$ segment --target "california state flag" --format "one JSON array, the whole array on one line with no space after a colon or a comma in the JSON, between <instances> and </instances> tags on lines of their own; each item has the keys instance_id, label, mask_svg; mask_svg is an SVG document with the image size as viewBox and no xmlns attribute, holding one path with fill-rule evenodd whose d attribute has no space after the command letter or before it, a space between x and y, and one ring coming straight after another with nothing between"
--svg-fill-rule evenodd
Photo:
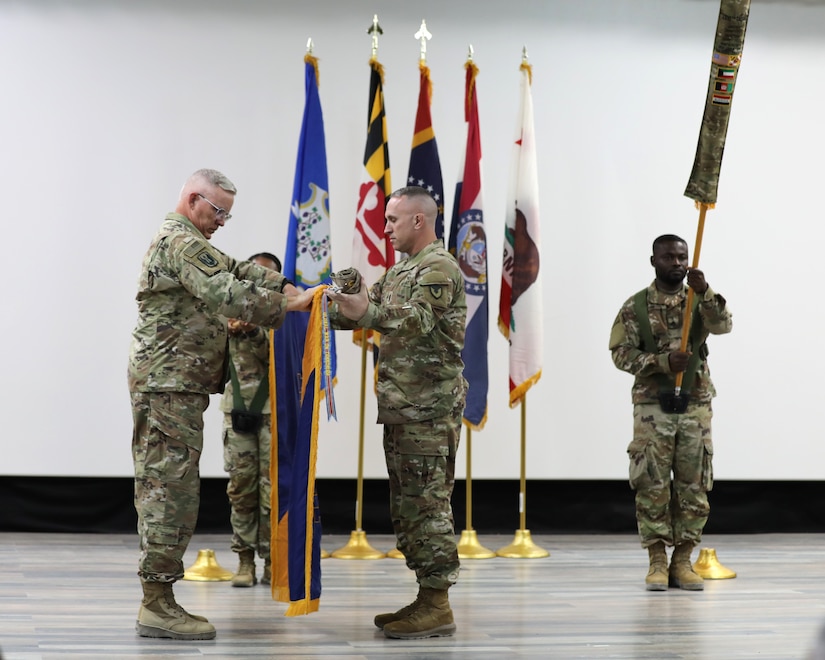
<instances>
[{"instance_id":1,"label":"california state flag","mask_svg":"<svg viewBox=\"0 0 825 660\"><path fill-rule=\"evenodd\" d=\"M515 407L541 375L543 356L543 328L542 291L540 275L540 222L535 137L531 85L532 71L530 65L523 61L521 68L521 103L513 149L506 216L501 291L498 324L502 334L509 340L509 407Z\"/></svg>"}]
</instances>

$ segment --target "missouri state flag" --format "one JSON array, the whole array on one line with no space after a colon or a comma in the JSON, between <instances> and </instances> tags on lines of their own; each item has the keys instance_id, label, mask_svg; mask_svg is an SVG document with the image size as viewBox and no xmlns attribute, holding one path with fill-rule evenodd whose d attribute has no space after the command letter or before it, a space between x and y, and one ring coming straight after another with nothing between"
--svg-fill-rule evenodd
<instances>
[{"instance_id":1,"label":"missouri state flag","mask_svg":"<svg viewBox=\"0 0 825 660\"><path fill-rule=\"evenodd\" d=\"M464 413L464 423L470 428L480 430L485 426L487 415L488 374L488 327L489 323L487 257L487 242L483 219L481 153L476 80L478 69L471 60L465 64L466 74L465 99L465 121L467 125L466 149L456 189L449 238L448 249L456 258L464 280L467 303L467 315L464 347L462 357L465 365L464 375L468 382L468 389Z\"/></svg>"},{"instance_id":2,"label":"missouri state flag","mask_svg":"<svg viewBox=\"0 0 825 660\"><path fill-rule=\"evenodd\" d=\"M515 407L541 375L543 352L543 332L542 291L540 275L540 222L536 150L531 85L532 73L531 66L524 61L520 67L521 77L520 109L514 138L508 192L508 205L506 210L501 289L498 324L500 330L509 343L509 407Z\"/></svg>"},{"instance_id":3,"label":"missouri state flag","mask_svg":"<svg viewBox=\"0 0 825 660\"><path fill-rule=\"evenodd\" d=\"M418 102L407 181L408 185L422 187L430 192L437 204L438 210L435 228L437 237L443 240L444 232L444 205L443 182L437 144L431 118L431 108L432 86L429 67L421 61L419 65L420 79Z\"/></svg>"}]
</instances>

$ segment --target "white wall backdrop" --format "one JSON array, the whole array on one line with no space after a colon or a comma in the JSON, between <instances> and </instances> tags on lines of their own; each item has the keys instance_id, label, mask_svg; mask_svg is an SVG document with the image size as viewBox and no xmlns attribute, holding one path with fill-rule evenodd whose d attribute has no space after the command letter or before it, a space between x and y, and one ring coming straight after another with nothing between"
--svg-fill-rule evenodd
<instances>
[{"instance_id":1,"label":"white wall backdrop","mask_svg":"<svg viewBox=\"0 0 825 660\"><path fill-rule=\"evenodd\" d=\"M404 185L418 90L418 43L413 36L424 18L433 36L427 55L434 82L433 116L450 210L464 134L462 113L464 64L470 43L477 63L491 290L489 422L473 436L473 478L519 478L520 411L507 408L507 346L496 327L507 176L517 108L520 58L525 45L532 63L541 188L545 345L544 375L527 397L527 478L621 479L626 477L626 448L631 432L630 376L614 369L607 350L609 329L622 301L651 281L650 244L655 235L674 231L694 243L698 213L683 192L691 169L703 109L719 3L713 0L556 0L486 3L469 0L403 2L351 0L277 1L0 0L0 207L5 244L3 284L0 475L130 476L131 419L125 375L129 341L136 314L134 295L141 257L186 177L201 166L222 169L240 188L231 221L212 241L237 258L263 249L283 254L303 96L303 57L309 36L319 57L331 194L333 265L348 267L365 136L372 15L378 12L394 188ZM716 210L709 211L700 264L712 286L727 297L734 314L734 333L710 340L712 372L720 395L714 404L717 479L822 479L825 451L819 420L823 394L822 303L815 294L823 270L817 250L825 238L821 201L825 131L825 8L822 3L754 0L729 130ZM338 422L321 422L318 477L355 477L357 461L360 352L339 332ZM367 393L364 475L385 476L372 392ZM202 475L223 476L217 398L208 413Z\"/></svg>"}]
</instances>

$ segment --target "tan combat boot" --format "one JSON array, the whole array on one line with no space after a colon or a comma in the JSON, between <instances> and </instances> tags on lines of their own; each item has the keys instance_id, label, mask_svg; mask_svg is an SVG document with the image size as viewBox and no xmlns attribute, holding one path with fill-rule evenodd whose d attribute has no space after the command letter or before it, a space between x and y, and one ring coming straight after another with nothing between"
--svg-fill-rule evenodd
<instances>
[{"instance_id":1,"label":"tan combat boot","mask_svg":"<svg viewBox=\"0 0 825 660\"><path fill-rule=\"evenodd\" d=\"M167 587L165 583L149 582L142 582L144 594L135 627L137 633L142 636L156 638L167 638L181 640L202 640L215 639L216 631L213 625L205 621L197 620L191 616L180 606L175 601L171 586Z\"/></svg>"},{"instance_id":2,"label":"tan combat boot","mask_svg":"<svg viewBox=\"0 0 825 660\"><path fill-rule=\"evenodd\" d=\"M702 577L695 573L690 562L690 555L694 546L692 542L684 542L677 545L673 552L669 569L669 579L670 585L686 590L703 590L704 586Z\"/></svg>"},{"instance_id":3,"label":"tan combat boot","mask_svg":"<svg viewBox=\"0 0 825 660\"><path fill-rule=\"evenodd\" d=\"M386 637L401 639L417 639L430 637L449 636L455 632L456 628L448 599L448 589L432 589L422 588L419 593L419 606L404 618L384 625L383 630Z\"/></svg>"},{"instance_id":4,"label":"tan combat boot","mask_svg":"<svg viewBox=\"0 0 825 660\"><path fill-rule=\"evenodd\" d=\"M667 556L664 542L659 541L648 547L650 568L645 579L646 590L653 591L667 591L669 581Z\"/></svg>"},{"instance_id":5,"label":"tan combat boot","mask_svg":"<svg viewBox=\"0 0 825 660\"><path fill-rule=\"evenodd\" d=\"M231 582L234 587L253 587L257 582L255 574L254 550L242 550L239 554L239 566L237 571L233 576Z\"/></svg>"},{"instance_id":6,"label":"tan combat boot","mask_svg":"<svg viewBox=\"0 0 825 660\"><path fill-rule=\"evenodd\" d=\"M419 606L421 595L421 590L420 588L418 594L413 602L392 613L387 613L376 615L374 619L375 626L382 630L386 624L404 619L410 614Z\"/></svg>"}]
</instances>

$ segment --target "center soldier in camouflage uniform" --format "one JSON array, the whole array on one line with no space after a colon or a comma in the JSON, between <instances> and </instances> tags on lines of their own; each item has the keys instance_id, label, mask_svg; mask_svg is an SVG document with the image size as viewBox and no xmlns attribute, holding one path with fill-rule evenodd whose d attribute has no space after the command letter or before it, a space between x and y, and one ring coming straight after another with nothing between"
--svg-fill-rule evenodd
<instances>
[{"instance_id":1,"label":"center soldier in camouflage uniform","mask_svg":"<svg viewBox=\"0 0 825 660\"><path fill-rule=\"evenodd\" d=\"M230 519L233 532L231 543L231 550L239 555L239 567L231 579L234 587L253 587L257 582L254 559L256 551L264 561L264 570L261 582L266 585L271 584L271 484L270 472L271 420L269 393L269 333L261 327L235 319L228 319L229 355L230 377L219 406L224 413L223 430L224 468L229 474L227 493L231 509ZM269 253L260 253L250 257L249 261L279 272L282 266L276 256Z\"/></svg>"},{"instance_id":2,"label":"center soldier in camouflage uniform","mask_svg":"<svg viewBox=\"0 0 825 660\"><path fill-rule=\"evenodd\" d=\"M207 240L229 219L237 188L220 172L205 169L196 172L184 183L175 211L167 215L144 257L136 299L139 312L130 350L128 378L134 424L132 450L135 472L135 497L140 545L139 574L144 593L135 628L141 636L188 640L215 638L215 628L203 617L190 614L176 603L171 585L185 574L182 560L194 530L199 508L199 461L203 443L203 413L209 404L209 394L223 391L226 369L227 318L236 318L270 328L280 327L288 311L309 309L312 297L300 292L279 273L250 262L237 261L211 246Z\"/></svg>"},{"instance_id":3,"label":"center soldier in camouflage uniform","mask_svg":"<svg viewBox=\"0 0 825 660\"><path fill-rule=\"evenodd\" d=\"M374 622L387 637L409 639L450 635L456 630L447 590L458 580L459 564L451 505L457 450L467 385L463 375L462 349L464 344L466 309L464 282L454 257L447 252L434 232L438 206L425 188L407 187L394 191L387 202L385 232L396 250L410 255L389 269L368 293L363 286L355 293L329 291L330 317L334 327L346 329L365 328L381 332L377 382L378 422L384 425L383 443L389 478L391 516L399 550L404 554L407 566L415 572L420 591L414 602L393 613L377 615Z\"/></svg>"},{"instance_id":4,"label":"center soldier in camouflage uniform","mask_svg":"<svg viewBox=\"0 0 825 660\"><path fill-rule=\"evenodd\" d=\"M684 240L674 235L664 235L655 239L650 261L657 275L654 282L625 302L614 321L609 346L615 366L636 376L631 394L634 407L634 435L628 448L630 485L635 490L636 516L642 547L648 549L650 567L646 579L646 589L653 591L667 590L669 585L689 590L703 590L703 579L694 572L690 562L691 551L700 541L709 513L708 493L713 485L712 465L713 447L711 434L712 400L716 393L708 369L706 340L710 334L725 334L732 330L732 318L724 298L710 288L702 271L688 267L688 247ZM689 287L694 291L694 307L691 313L688 351L681 351L681 338ZM675 397L675 375L683 373L681 396ZM666 546L675 546L668 566Z\"/></svg>"}]
</instances>

